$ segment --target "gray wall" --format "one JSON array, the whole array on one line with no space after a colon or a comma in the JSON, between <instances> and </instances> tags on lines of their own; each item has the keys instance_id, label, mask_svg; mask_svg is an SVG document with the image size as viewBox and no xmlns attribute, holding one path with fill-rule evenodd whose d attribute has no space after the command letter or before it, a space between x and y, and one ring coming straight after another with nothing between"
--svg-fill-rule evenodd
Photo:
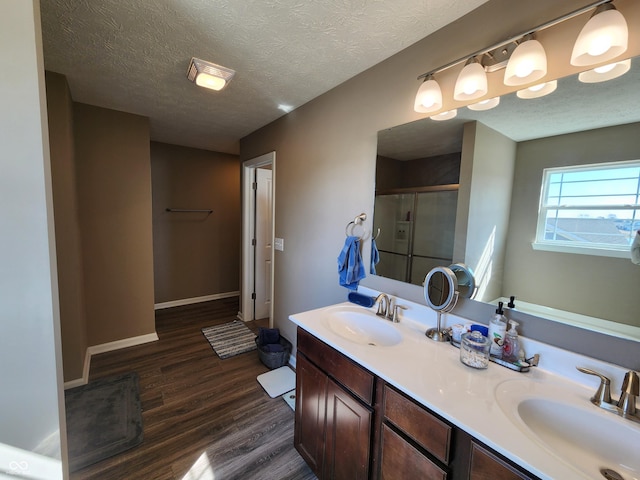
<instances>
[{"instance_id":1,"label":"gray wall","mask_svg":"<svg viewBox=\"0 0 640 480\"><path fill-rule=\"evenodd\" d=\"M343 244L345 225L361 212L369 214L368 227L373 210L377 131L424 117L413 112L413 102L419 84L415 79L421 74L483 47L497 43L515 32L523 31L588 3L584 1L554 1L518 2L517 9L511 0L492 0L477 10L243 139L241 143L241 159L247 160L273 150L277 152L275 223L275 236L285 238L285 251L275 253L274 316L276 324L289 339L295 338L295 327L286 319L290 314L346 300L347 291L338 286L336 258ZM363 284L418 301L422 296L421 288L370 276ZM470 314L485 317L485 306L468 302ZM592 346L582 341L582 350L590 352ZM549 60L551 64L560 61L557 56ZM369 245L364 248L365 259L369 254Z\"/></svg>"},{"instance_id":2,"label":"gray wall","mask_svg":"<svg viewBox=\"0 0 640 480\"><path fill-rule=\"evenodd\" d=\"M0 413L0 442L26 450L41 452L57 458L65 454L62 378L53 217L46 117L45 91L38 1L9 0L3 3L0 19L0 153L0 306Z\"/></svg>"},{"instance_id":3,"label":"gray wall","mask_svg":"<svg viewBox=\"0 0 640 480\"><path fill-rule=\"evenodd\" d=\"M456 219L456 238L453 261L466 263L472 270L479 285L476 298L490 301L500 296L502 289L502 282L505 254L508 237L510 207L512 196L512 187L516 150L516 143L479 122L470 122L465 125L464 132L459 201Z\"/></svg>"},{"instance_id":4,"label":"gray wall","mask_svg":"<svg viewBox=\"0 0 640 480\"><path fill-rule=\"evenodd\" d=\"M240 163L237 156L160 143L151 142L151 160L153 211L153 239L155 302L159 303L218 294L232 294L239 290L240 236L241 229L240 190ZM213 209L213 213L175 213L165 212L167 208Z\"/></svg>"},{"instance_id":5,"label":"gray wall","mask_svg":"<svg viewBox=\"0 0 640 480\"><path fill-rule=\"evenodd\" d=\"M89 345L98 345L123 339L155 333L153 278L151 180L149 122L145 117L78 103L74 103L75 150L80 230L81 234L85 306L87 321L87 337Z\"/></svg>"},{"instance_id":6,"label":"gray wall","mask_svg":"<svg viewBox=\"0 0 640 480\"><path fill-rule=\"evenodd\" d=\"M63 361L65 381L75 380L83 377L83 368L88 345L84 301L83 270L78 205L73 123L73 104L66 79L63 75L47 72L46 77L49 142L52 176L53 203L56 228L56 258L57 256L61 328L63 344Z\"/></svg>"}]
</instances>

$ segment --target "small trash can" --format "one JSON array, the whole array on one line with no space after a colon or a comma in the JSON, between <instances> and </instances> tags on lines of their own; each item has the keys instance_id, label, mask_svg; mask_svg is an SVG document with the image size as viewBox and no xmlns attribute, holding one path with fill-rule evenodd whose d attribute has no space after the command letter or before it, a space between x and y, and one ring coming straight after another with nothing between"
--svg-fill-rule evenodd
<instances>
[{"instance_id":1,"label":"small trash can","mask_svg":"<svg viewBox=\"0 0 640 480\"><path fill-rule=\"evenodd\" d=\"M259 357L262 363L270 369L275 369L287 365L292 348L292 344L285 338L279 334L278 329L261 329L255 340ZM269 345L278 345L281 347L273 347Z\"/></svg>"}]
</instances>

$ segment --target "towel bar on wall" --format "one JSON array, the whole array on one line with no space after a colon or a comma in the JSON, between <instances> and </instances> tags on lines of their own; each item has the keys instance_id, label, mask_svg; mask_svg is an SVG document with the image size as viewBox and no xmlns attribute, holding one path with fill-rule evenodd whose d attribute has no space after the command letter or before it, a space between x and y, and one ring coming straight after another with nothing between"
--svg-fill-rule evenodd
<instances>
[{"instance_id":1,"label":"towel bar on wall","mask_svg":"<svg viewBox=\"0 0 640 480\"><path fill-rule=\"evenodd\" d=\"M214 211L211 209L184 209L170 208L166 208L167 213L168 212L183 213L207 213L208 215L212 213Z\"/></svg>"}]
</instances>

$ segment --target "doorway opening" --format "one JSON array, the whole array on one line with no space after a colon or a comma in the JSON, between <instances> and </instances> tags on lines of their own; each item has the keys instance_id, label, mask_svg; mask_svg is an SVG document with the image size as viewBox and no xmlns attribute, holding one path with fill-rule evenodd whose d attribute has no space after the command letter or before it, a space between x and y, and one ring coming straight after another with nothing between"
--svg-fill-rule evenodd
<instances>
[{"instance_id":1,"label":"doorway opening","mask_svg":"<svg viewBox=\"0 0 640 480\"><path fill-rule=\"evenodd\" d=\"M271 152L243 162L242 198L243 204L242 262L242 285L240 311L237 317L244 321L249 321L269 318L269 327L273 327L273 305L274 249L273 243L275 220L274 212L275 198L275 152Z\"/></svg>"}]
</instances>

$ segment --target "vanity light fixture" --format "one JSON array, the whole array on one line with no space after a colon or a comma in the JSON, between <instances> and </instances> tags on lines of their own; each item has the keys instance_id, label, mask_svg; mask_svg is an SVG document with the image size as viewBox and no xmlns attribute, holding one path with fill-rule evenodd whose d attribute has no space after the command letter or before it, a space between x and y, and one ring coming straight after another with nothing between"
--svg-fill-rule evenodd
<instances>
[{"instance_id":1,"label":"vanity light fixture","mask_svg":"<svg viewBox=\"0 0 640 480\"><path fill-rule=\"evenodd\" d=\"M557 80L553 80L548 82L535 85L522 90L516 92L517 97L523 99L528 99L539 98L547 95L553 92L557 89Z\"/></svg>"},{"instance_id":2,"label":"vanity light fixture","mask_svg":"<svg viewBox=\"0 0 640 480\"><path fill-rule=\"evenodd\" d=\"M534 37L538 32L557 25L577 16L592 12L591 18L586 23L575 44L571 62L574 66L590 65L601 65L626 51L628 40L628 28L623 16L612 4L613 0L595 0L584 6L488 47L479 50L418 76L418 80L422 80L414 101L414 111L421 113L437 114L443 107L442 91L434 75L466 62L459 74L455 84L453 100L458 101L476 100L491 93L484 86L486 74L505 69L503 81L505 85L518 87L532 85L531 89L520 90L517 95L522 98L535 98L552 92L557 86L556 81L538 85L547 74L547 57L543 45ZM597 33L602 31L612 32L606 44L593 43L590 39ZM470 78L473 70L478 71L478 67L483 67L485 74L483 79L476 85L465 79ZM585 42L600 46L586 49L586 53L580 53ZM487 104L479 102L470 109L478 110Z\"/></svg>"},{"instance_id":3,"label":"vanity light fixture","mask_svg":"<svg viewBox=\"0 0 640 480\"><path fill-rule=\"evenodd\" d=\"M527 35L523 40L516 48L508 61L504 76L504 84L510 86L517 86L531 83L541 79L547 74L547 60L546 53L542 44L531 35Z\"/></svg>"},{"instance_id":4,"label":"vanity light fixture","mask_svg":"<svg viewBox=\"0 0 640 480\"><path fill-rule=\"evenodd\" d=\"M623 61L602 66L594 68L594 69L579 73L578 80L584 83L596 83L610 80L621 76L630 70L631 64L631 58Z\"/></svg>"},{"instance_id":5,"label":"vanity light fixture","mask_svg":"<svg viewBox=\"0 0 640 480\"><path fill-rule=\"evenodd\" d=\"M434 115L430 117L429 118L436 121L442 121L451 119L456 117L457 115L457 109L453 109L448 111L447 111Z\"/></svg>"},{"instance_id":6,"label":"vanity light fixture","mask_svg":"<svg viewBox=\"0 0 640 480\"><path fill-rule=\"evenodd\" d=\"M187 72L187 78L199 86L218 91L223 89L231 80L235 76L235 71L231 69L193 57L190 62Z\"/></svg>"},{"instance_id":7,"label":"vanity light fixture","mask_svg":"<svg viewBox=\"0 0 640 480\"><path fill-rule=\"evenodd\" d=\"M414 111L421 113L429 113L437 111L442 108L442 94L440 86L437 81L433 78L433 74L425 77L424 81L417 92L414 104Z\"/></svg>"},{"instance_id":8,"label":"vanity light fixture","mask_svg":"<svg viewBox=\"0 0 640 480\"><path fill-rule=\"evenodd\" d=\"M589 20L584 26L575 42L571 57L571 64L575 66L591 66L614 59L625 52L628 46L628 27L624 16L610 3L606 3L597 7Z\"/></svg>"},{"instance_id":9,"label":"vanity light fixture","mask_svg":"<svg viewBox=\"0 0 640 480\"><path fill-rule=\"evenodd\" d=\"M476 56L469 59L464 67L458 75L454 90L454 99L459 101L472 100L479 98L487 94L488 89L487 82L487 76L484 68Z\"/></svg>"},{"instance_id":10,"label":"vanity light fixture","mask_svg":"<svg viewBox=\"0 0 640 480\"><path fill-rule=\"evenodd\" d=\"M500 101L500 97L496 97L484 100L467 106L470 110L477 111L485 111L494 108L499 105Z\"/></svg>"}]
</instances>

